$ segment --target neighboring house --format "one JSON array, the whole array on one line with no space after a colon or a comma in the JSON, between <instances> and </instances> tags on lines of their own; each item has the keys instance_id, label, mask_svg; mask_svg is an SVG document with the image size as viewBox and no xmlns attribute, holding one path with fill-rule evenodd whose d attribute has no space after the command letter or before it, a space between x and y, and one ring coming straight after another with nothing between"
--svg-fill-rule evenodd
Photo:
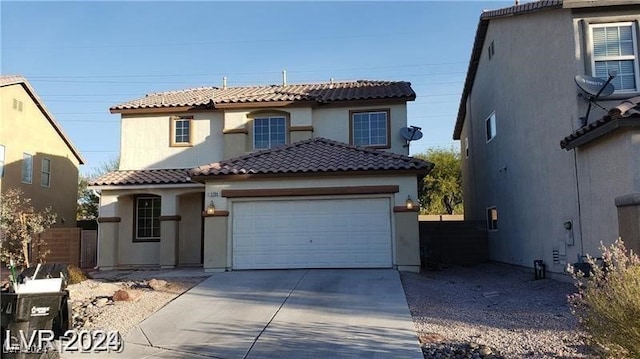
<instances>
[{"instance_id":1,"label":"neighboring house","mask_svg":"<svg viewBox=\"0 0 640 359\"><path fill-rule=\"evenodd\" d=\"M406 102L416 98L408 82L361 81L332 83L243 87L208 87L156 93L112 107L110 112L122 115L120 168L95 180L91 187L101 191L98 266L102 269L131 266L202 266L208 271L222 271L235 269L396 267L401 270L418 271L420 266L417 206L408 209L407 200L417 201L417 179L431 170L432 164L409 157L406 142L398 133L407 123Z\"/></svg>"},{"instance_id":2,"label":"neighboring house","mask_svg":"<svg viewBox=\"0 0 640 359\"><path fill-rule=\"evenodd\" d=\"M0 191L3 195L9 188L19 188L28 197L36 210L40 211L47 207L51 207L58 217L55 227L76 227L77 194L79 165L83 164L84 160L26 79L21 76L9 76L1 75L0 80L1 119L0 124Z\"/></svg>"},{"instance_id":3,"label":"neighboring house","mask_svg":"<svg viewBox=\"0 0 640 359\"><path fill-rule=\"evenodd\" d=\"M534 260L542 258L551 272L562 273L567 264L582 260L585 255L599 256L601 243L609 244L619 237L616 198L640 192L640 101L639 40L640 7L636 1L539 1L481 13L453 137L461 142L465 213L465 219L486 221L489 237L490 256L494 260L531 267ZM613 83L616 91L599 103L606 111L593 105L587 124L581 123L589 105L574 81L575 75L587 75L607 79L608 70L617 70ZM624 239L629 247L640 250L640 242L637 237L630 236Z\"/></svg>"}]
</instances>

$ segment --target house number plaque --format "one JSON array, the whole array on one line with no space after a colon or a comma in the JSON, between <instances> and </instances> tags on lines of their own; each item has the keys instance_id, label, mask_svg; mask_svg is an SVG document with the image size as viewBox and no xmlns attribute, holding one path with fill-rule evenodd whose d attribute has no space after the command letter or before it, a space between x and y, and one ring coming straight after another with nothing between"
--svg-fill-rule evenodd
<instances>
[{"instance_id":1,"label":"house number plaque","mask_svg":"<svg viewBox=\"0 0 640 359\"><path fill-rule=\"evenodd\" d=\"M208 197L213 198L220 197L220 196L219 192L208 192Z\"/></svg>"}]
</instances>

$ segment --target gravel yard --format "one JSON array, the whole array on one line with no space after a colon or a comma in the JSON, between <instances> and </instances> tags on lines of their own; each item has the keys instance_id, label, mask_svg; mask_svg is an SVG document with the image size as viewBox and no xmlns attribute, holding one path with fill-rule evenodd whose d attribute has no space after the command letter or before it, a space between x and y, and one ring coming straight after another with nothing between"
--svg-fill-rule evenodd
<instances>
[{"instance_id":1,"label":"gravel yard","mask_svg":"<svg viewBox=\"0 0 640 359\"><path fill-rule=\"evenodd\" d=\"M526 272L518 268L497 264L485 264L472 267L450 268L439 271L430 271L419 274L402 272L402 280L412 317L426 358L589 358L588 349L584 344L581 334L576 328L576 321L570 312L566 300L567 295L574 291L573 284L548 279L533 281L533 270Z\"/></svg>"},{"instance_id":2,"label":"gravel yard","mask_svg":"<svg viewBox=\"0 0 640 359\"><path fill-rule=\"evenodd\" d=\"M200 271L184 271L152 270L97 272L92 274L95 279L89 279L78 284L68 285L74 318L74 328L79 329L117 330L122 336L136 325L171 301L203 280L208 276ZM118 301L113 299L114 293L119 290L125 290L130 296L129 300Z\"/></svg>"}]
</instances>

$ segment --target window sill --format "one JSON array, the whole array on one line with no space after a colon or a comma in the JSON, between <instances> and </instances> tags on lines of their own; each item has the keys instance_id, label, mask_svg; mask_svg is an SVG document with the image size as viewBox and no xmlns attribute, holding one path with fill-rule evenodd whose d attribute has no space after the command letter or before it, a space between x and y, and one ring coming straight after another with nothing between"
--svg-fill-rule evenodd
<instances>
[{"instance_id":1,"label":"window sill","mask_svg":"<svg viewBox=\"0 0 640 359\"><path fill-rule=\"evenodd\" d=\"M134 238L133 241L133 243L150 243L148 242L154 243L158 243L160 242L160 238L146 239L142 239Z\"/></svg>"},{"instance_id":2,"label":"window sill","mask_svg":"<svg viewBox=\"0 0 640 359\"><path fill-rule=\"evenodd\" d=\"M190 143L172 143L171 142L170 147L192 147L194 146Z\"/></svg>"}]
</instances>

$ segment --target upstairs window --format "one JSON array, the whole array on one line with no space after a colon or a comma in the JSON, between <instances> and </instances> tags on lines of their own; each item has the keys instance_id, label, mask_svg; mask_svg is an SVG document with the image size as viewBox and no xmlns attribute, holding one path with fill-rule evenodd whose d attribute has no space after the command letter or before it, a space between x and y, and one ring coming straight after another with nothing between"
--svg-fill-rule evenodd
<instances>
[{"instance_id":1,"label":"upstairs window","mask_svg":"<svg viewBox=\"0 0 640 359\"><path fill-rule=\"evenodd\" d=\"M160 241L160 225L161 203L161 198L157 196L141 196L136 198L135 207L135 225L136 235L133 241Z\"/></svg>"},{"instance_id":2,"label":"upstairs window","mask_svg":"<svg viewBox=\"0 0 640 359\"><path fill-rule=\"evenodd\" d=\"M486 141L488 142L492 140L496 135L496 118L495 113L492 113L485 121L486 137Z\"/></svg>"},{"instance_id":3,"label":"upstairs window","mask_svg":"<svg viewBox=\"0 0 640 359\"><path fill-rule=\"evenodd\" d=\"M21 175L22 183L30 184L32 183L33 169L33 159L32 155L27 153L23 153L22 172L22 177Z\"/></svg>"},{"instance_id":4,"label":"upstairs window","mask_svg":"<svg viewBox=\"0 0 640 359\"><path fill-rule=\"evenodd\" d=\"M192 124L193 116L182 116L180 117L171 117L171 146L177 147L182 146L192 146Z\"/></svg>"},{"instance_id":5,"label":"upstairs window","mask_svg":"<svg viewBox=\"0 0 640 359\"><path fill-rule=\"evenodd\" d=\"M253 122L254 128L253 135L254 133L254 149L258 150L274 148L275 147L286 144L286 118L283 116L273 116L271 117L256 117Z\"/></svg>"},{"instance_id":6,"label":"upstairs window","mask_svg":"<svg viewBox=\"0 0 640 359\"><path fill-rule=\"evenodd\" d=\"M617 92L633 92L638 91L638 81L639 83L637 36L634 23L630 22L623 22L619 23L597 24L590 24L592 44L592 61L591 65L593 75L600 78L607 79L609 71L613 70L617 72L616 77L611 81Z\"/></svg>"},{"instance_id":7,"label":"upstairs window","mask_svg":"<svg viewBox=\"0 0 640 359\"><path fill-rule=\"evenodd\" d=\"M51 163L50 159L44 158L42 159L41 178L41 186L44 187L50 187L51 171Z\"/></svg>"},{"instance_id":8,"label":"upstairs window","mask_svg":"<svg viewBox=\"0 0 640 359\"><path fill-rule=\"evenodd\" d=\"M351 114L351 143L356 146L361 146L383 148L390 148L389 125L389 110L377 110L375 111L358 112L352 111Z\"/></svg>"}]
</instances>

